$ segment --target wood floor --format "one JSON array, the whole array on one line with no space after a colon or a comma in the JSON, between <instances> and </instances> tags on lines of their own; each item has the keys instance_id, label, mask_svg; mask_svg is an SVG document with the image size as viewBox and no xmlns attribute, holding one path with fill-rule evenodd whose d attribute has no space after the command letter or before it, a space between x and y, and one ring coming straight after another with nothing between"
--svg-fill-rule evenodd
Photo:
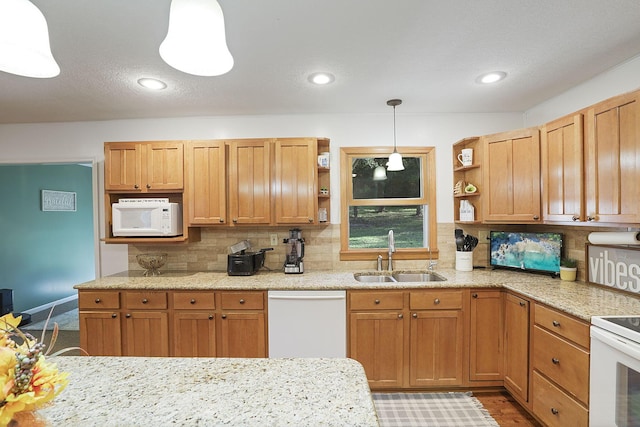
<instances>
[{"instance_id":1,"label":"wood floor","mask_svg":"<svg viewBox=\"0 0 640 427\"><path fill-rule=\"evenodd\" d=\"M482 403L485 408L501 427L521 427L525 426L538 427L542 426L526 411L506 392L488 392L486 393L477 391L472 394Z\"/></svg>"}]
</instances>

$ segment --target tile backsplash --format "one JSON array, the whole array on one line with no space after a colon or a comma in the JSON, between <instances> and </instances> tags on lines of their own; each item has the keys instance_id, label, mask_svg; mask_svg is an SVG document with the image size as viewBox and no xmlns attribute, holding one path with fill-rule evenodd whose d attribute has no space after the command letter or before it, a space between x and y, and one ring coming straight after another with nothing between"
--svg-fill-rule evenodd
<instances>
[{"instance_id":1,"label":"tile backsplash","mask_svg":"<svg viewBox=\"0 0 640 427\"><path fill-rule=\"evenodd\" d=\"M129 267L132 271L141 269L136 260L136 254L150 252L163 252L168 254L168 261L164 269L171 270L212 271L226 271L227 259L230 246L242 240L249 240L254 250L273 247L275 249L266 253L265 266L273 270L281 270L284 262L286 245L282 241L289 236L289 227L243 227L215 228L202 228L200 242L181 244L153 245L129 244ZM534 232L550 231L563 233L564 237L564 255L578 260L578 279L585 280L585 246L588 234L593 231L623 231L627 228L580 227L505 225L464 225L449 223L438 223L438 267L453 268L455 259L454 228L462 228L465 234L470 234L482 239L473 253L475 266L488 266L489 246L486 237L491 230L512 230ZM352 271L371 270L376 269L376 261L340 261L340 224L331 224L323 227L300 227L305 241L305 271L316 270ZM395 260L395 269L424 269L429 261L425 260ZM278 245L270 245L270 236L277 233Z\"/></svg>"}]
</instances>

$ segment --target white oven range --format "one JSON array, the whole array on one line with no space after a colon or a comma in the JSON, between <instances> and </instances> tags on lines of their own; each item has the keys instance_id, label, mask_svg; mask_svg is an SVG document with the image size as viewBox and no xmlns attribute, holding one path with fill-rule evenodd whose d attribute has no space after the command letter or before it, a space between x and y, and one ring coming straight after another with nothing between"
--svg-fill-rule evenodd
<instances>
[{"instance_id":1,"label":"white oven range","mask_svg":"<svg viewBox=\"0 0 640 427\"><path fill-rule=\"evenodd\" d=\"M590 330L591 342L589 417L589 427L625 427L640 426L640 314L631 316L592 316Z\"/></svg>"}]
</instances>

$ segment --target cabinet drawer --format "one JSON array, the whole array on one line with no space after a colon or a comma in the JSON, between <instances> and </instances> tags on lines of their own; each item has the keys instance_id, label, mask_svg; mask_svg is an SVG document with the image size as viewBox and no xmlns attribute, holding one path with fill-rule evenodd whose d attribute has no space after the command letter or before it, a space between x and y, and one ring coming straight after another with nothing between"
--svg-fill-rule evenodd
<instances>
[{"instance_id":1,"label":"cabinet drawer","mask_svg":"<svg viewBox=\"0 0 640 427\"><path fill-rule=\"evenodd\" d=\"M109 291L80 291L78 297L79 310L106 309L117 309L120 307L119 298L119 292Z\"/></svg>"},{"instance_id":2,"label":"cabinet drawer","mask_svg":"<svg viewBox=\"0 0 640 427\"><path fill-rule=\"evenodd\" d=\"M236 310L240 309L253 310L260 310L264 309L264 292L223 292L221 295L221 308L225 310Z\"/></svg>"},{"instance_id":3,"label":"cabinet drawer","mask_svg":"<svg viewBox=\"0 0 640 427\"><path fill-rule=\"evenodd\" d=\"M131 309L167 309L167 292L141 291L129 291L124 293L124 303L126 308Z\"/></svg>"},{"instance_id":4,"label":"cabinet drawer","mask_svg":"<svg viewBox=\"0 0 640 427\"><path fill-rule=\"evenodd\" d=\"M459 290L455 290L451 291L447 290L429 290L431 291L410 292L410 309L414 310L419 309L462 309L463 292Z\"/></svg>"},{"instance_id":5,"label":"cabinet drawer","mask_svg":"<svg viewBox=\"0 0 640 427\"><path fill-rule=\"evenodd\" d=\"M588 423L588 410L561 390L541 376L538 372L533 372L533 413L549 427L569 427L573 426L587 427Z\"/></svg>"},{"instance_id":6,"label":"cabinet drawer","mask_svg":"<svg viewBox=\"0 0 640 427\"><path fill-rule=\"evenodd\" d=\"M534 329L533 362L533 368L538 370L544 374L582 402L587 404L589 391L589 353L535 325Z\"/></svg>"},{"instance_id":7,"label":"cabinet drawer","mask_svg":"<svg viewBox=\"0 0 640 427\"><path fill-rule=\"evenodd\" d=\"M388 309L403 310L404 301L403 292L383 292L376 291L372 292L353 292L349 294L349 302L351 310L382 310Z\"/></svg>"},{"instance_id":8,"label":"cabinet drawer","mask_svg":"<svg viewBox=\"0 0 640 427\"><path fill-rule=\"evenodd\" d=\"M196 310L199 309L208 309L212 310L215 309L215 296L214 292L176 292L172 294L173 308L175 309L187 310L192 309Z\"/></svg>"},{"instance_id":9,"label":"cabinet drawer","mask_svg":"<svg viewBox=\"0 0 640 427\"><path fill-rule=\"evenodd\" d=\"M534 309L535 323L551 331L588 349L590 345L590 334L589 325L577 319L553 309L537 304Z\"/></svg>"}]
</instances>

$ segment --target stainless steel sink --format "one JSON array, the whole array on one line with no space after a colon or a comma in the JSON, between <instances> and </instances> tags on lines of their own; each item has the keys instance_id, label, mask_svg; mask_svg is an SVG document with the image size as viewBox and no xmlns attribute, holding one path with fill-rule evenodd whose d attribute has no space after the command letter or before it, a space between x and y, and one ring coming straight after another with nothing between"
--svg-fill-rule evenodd
<instances>
[{"instance_id":1,"label":"stainless steel sink","mask_svg":"<svg viewBox=\"0 0 640 427\"><path fill-rule=\"evenodd\" d=\"M356 273L355 272L354 277L358 282L374 283L397 282L425 282L446 281L446 278L434 272L403 272L399 271L388 274L378 274Z\"/></svg>"},{"instance_id":2,"label":"stainless steel sink","mask_svg":"<svg viewBox=\"0 0 640 427\"><path fill-rule=\"evenodd\" d=\"M399 282L424 282L443 281L448 280L442 276L441 276L436 273L430 272L395 272L392 277Z\"/></svg>"},{"instance_id":3,"label":"stainless steel sink","mask_svg":"<svg viewBox=\"0 0 640 427\"><path fill-rule=\"evenodd\" d=\"M354 278L360 282L375 283L394 282L398 282L394 277L386 275L361 274L354 274Z\"/></svg>"}]
</instances>

